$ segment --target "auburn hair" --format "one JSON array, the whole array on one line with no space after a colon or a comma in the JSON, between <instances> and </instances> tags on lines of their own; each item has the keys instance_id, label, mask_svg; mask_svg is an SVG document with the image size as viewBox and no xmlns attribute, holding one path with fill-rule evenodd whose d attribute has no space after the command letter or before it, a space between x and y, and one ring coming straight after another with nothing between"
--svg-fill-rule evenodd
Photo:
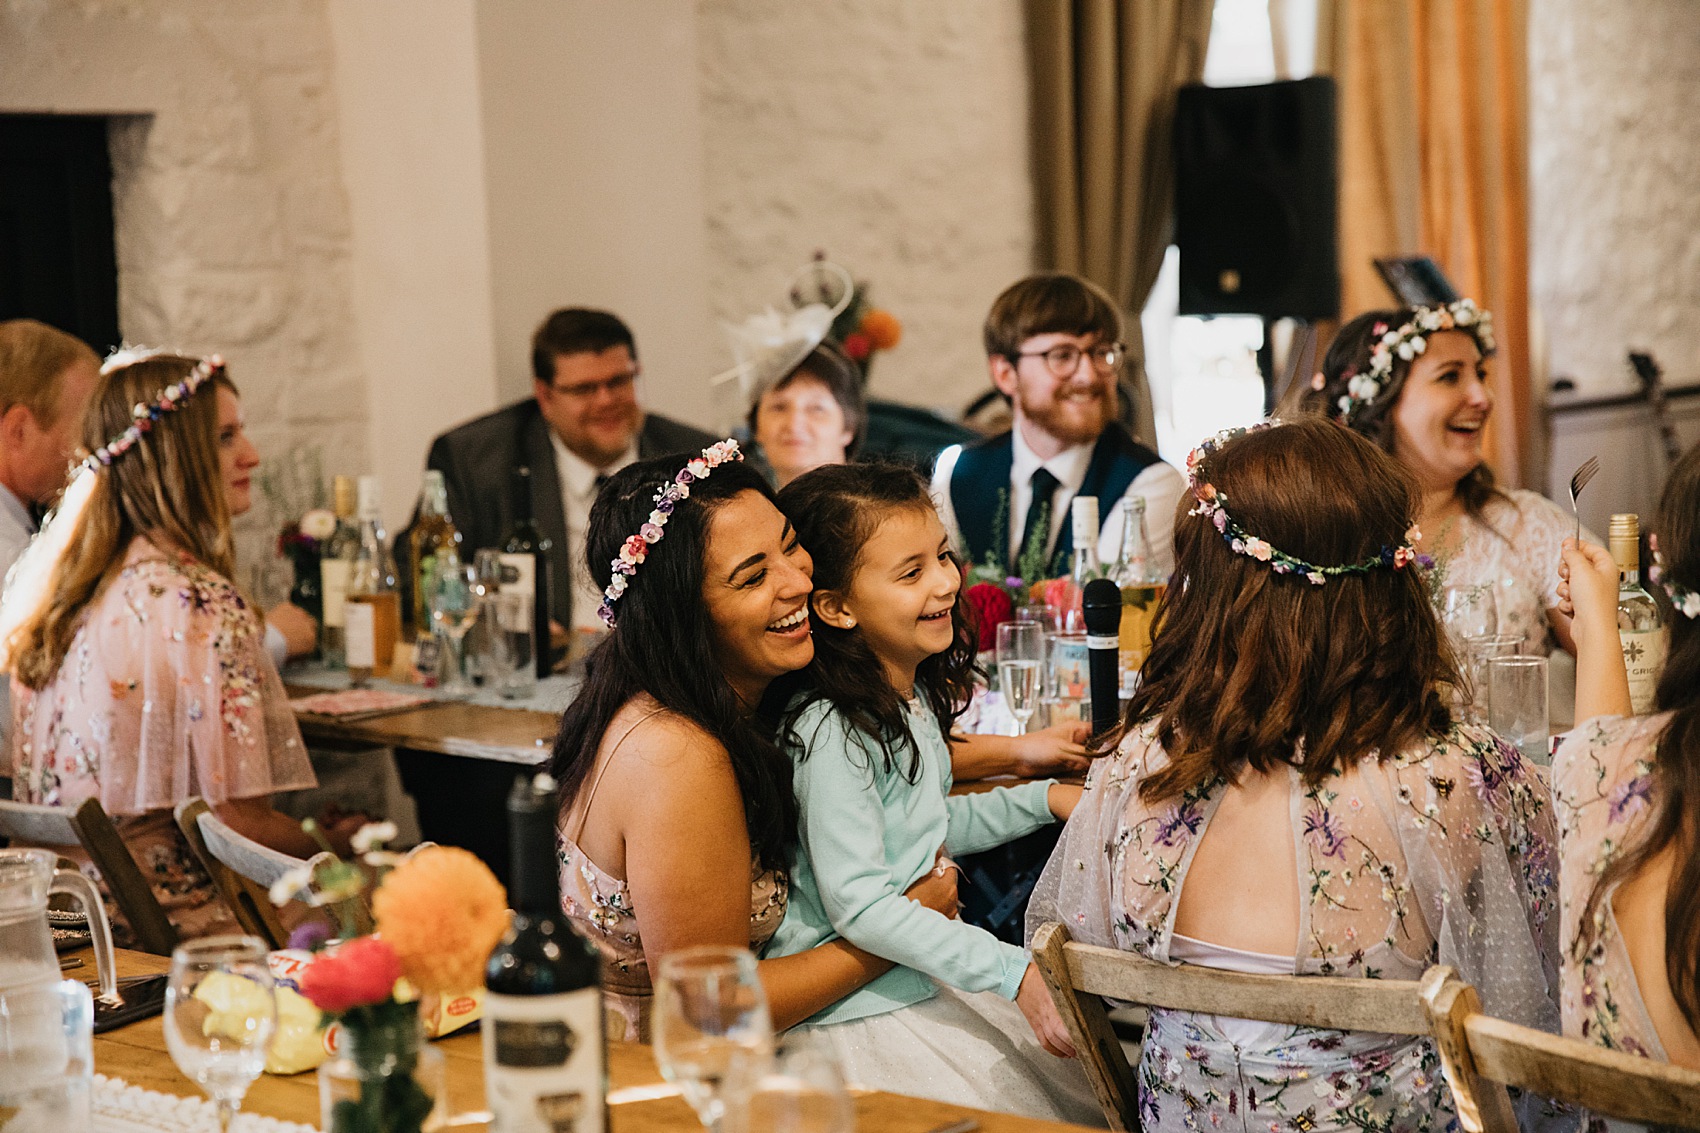
<instances>
[{"instance_id":1,"label":"auburn hair","mask_svg":"<svg viewBox=\"0 0 1700 1133\"><path fill-rule=\"evenodd\" d=\"M1379 567L1313 584L1300 574L1276 574L1266 562L1233 551L1208 518L1188 516L1189 495L1179 504L1175 530L1177 567L1156 617L1152 648L1122 727L1103 741L1110 748L1130 729L1153 721L1171 763L1141 785L1141 796L1151 801L1178 795L1215 778L1296 765L1309 785L1378 751L1392 753L1451 727L1447 690L1461 679L1417 569ZM1225 498L1227 511L1242 528L1288 554L1322 567L1363 562L1401 544L1417 510L1418 492L1408 472L1362 437L1329 421L1313 418L1235 437L1205 459L1198 474Z\"/></svg>"}]
</instances>

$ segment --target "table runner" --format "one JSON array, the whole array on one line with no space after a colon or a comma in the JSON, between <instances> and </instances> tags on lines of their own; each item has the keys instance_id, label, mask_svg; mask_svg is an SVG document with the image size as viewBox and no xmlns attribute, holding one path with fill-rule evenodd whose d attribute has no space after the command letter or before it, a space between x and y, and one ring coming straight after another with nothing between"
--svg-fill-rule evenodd
<instances>
[{"instance_id":1,"label":"table runner","mask_svg":"<svg viewBox=\"0 0 1700 1133\"><path fill-rule=\"evenodd\" d=\"M92 1128L97 1133L218 1133L217 1109L208 1099L194 1097L180 1097L133 1086L122 1079L95 1074L91 1096ZM241 1112L232 1125L233 1133L319 1133L312 1126Z\"/></svg>"}]
</instances>

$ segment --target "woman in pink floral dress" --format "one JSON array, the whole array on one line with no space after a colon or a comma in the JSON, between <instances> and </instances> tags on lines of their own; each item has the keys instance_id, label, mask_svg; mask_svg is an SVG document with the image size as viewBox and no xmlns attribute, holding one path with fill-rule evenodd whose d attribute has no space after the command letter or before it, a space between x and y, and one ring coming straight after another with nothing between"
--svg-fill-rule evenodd
<instances>
[{"instance_id":1,"label":"woman in pink floral dress","mask_svg":"<svg viewBox=\"0 0 1700 1133\"><path fill-rule=\"evenodd\" d=\"M1253 973L1414 980L1433 962L1457 966L1496 1016L1557 1030L1552 814L1546 789L1511 747L1450 717L1448 686L1458 679L1413 560L1416 491L1404 471L1366 440L1325 420L1313 419L1204 443L1188 462L1195 508L1176 525L1177 570L1159 616L1152 650L1114 752L1099 760L1029 908L1029 928L1057 920L1077 939L1174 963ZM1289 1026L1153 1009L1138 1071L1139 1109L1147 1133L1201 1129L1439 1131L1455 1120L1434 1049L1427 1039Z\"/></svg>"},{"instance_id":2,"label":"woman in pink floral dress","mask_svg":"<svg viewBox=\"0 0 1700 1133\"><path fill-rule=\"evenodd\" d=\"M1652 716L1632 717L1616 621L1617 571L1609 555L1599 546L1566 544L1564 592L1574 600L1578 663L1577 714L1581 723L1566 737L1553 760L1553 788L1559 823L1563 1020L1565 1033L1611 1048L1700 1070L1700 817L1700 565L1700 451L1698 447L1678 462L1664 491L1657 528L1657 580L1673 603L1670 645Z\"/></svg>"},{"instance_id":3,"label":"woman in pink floral dress","mask_svg":"<svg viewBox=\"0 0 1700 1133\"><path fill-rule=\"evenodd\" d=\"M314 776L277 672L263 648L263 628L255 609L232 583L231 504L245 499L258 458L244 431L237 394L218 359L120 355L106 365L84 423L84 445L94 454L76 471L59 510L17 566L0 609L0 634L13 684L12 772L16 797L28 802L73 807L92 795L101 801L180 932L187 937L234 928L234 922L172 823L171 807L197 794L238 831L284 852L306 856L316 848L295 822L270 808L271 793L314 785Z\"/></svg>"}]
</instances>

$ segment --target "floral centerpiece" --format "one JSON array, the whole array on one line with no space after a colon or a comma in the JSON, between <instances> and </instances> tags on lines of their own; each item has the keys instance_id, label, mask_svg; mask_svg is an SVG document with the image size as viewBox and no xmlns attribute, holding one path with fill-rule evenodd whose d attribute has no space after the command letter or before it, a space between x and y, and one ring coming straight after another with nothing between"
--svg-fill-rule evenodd
<instances>
[{"instance_id":1,"label":"floral centerpiece","mask_svg":"<svg viewBox=\"0 0 1700 1133\"><path fill-rule=\"evenodd\" d=\"M460 848L427 845L402 858L383 848L397 833L392 823L363 826L353 839L358 863L324 855L281 878L270 890L274 904L299 899L334 916L342 940L329 943L331 928L322 921L298 928L290 943L318 953L299 979L300 993L321 1011L321 1022L340 1024L339 1058L319 1069L324 1128L329 1133L419 1133L436 1102L418 1073L422 1038L420 1003L433 997L460 996L482 987L484 965L508 925L506 895L501 885L480 859ZM369 874L377 878L369 908L376 932L362 935ZM302 826L319 838L311 819Z\"/></svg>"}]
</instances>

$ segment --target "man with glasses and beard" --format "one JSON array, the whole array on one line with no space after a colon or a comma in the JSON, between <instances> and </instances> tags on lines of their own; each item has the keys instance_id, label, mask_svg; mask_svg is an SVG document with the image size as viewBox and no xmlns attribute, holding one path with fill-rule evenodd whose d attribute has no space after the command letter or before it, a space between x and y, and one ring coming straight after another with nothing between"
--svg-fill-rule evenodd
<instances>
[{"instance_id":1,"label":"man with glasses and beard","mask_svg":"<svg viewBox=\"0 0 1700 1133\"><path fill-rule=\"evenodd\" d=\"M1074 549L1069 506L1075 496L1094 496L1100 503L1099 559L1109 565L1119 554L1123 522L1122 499L1142 495L1146 504L1146 523L1156 567L1165 577L1174 567L1172 540L1175 506L1185 487L1184 478L1116 420L1117 376L1125 360L1121 316L1112 299L1094 284L1069 274L1032 275L1007 288L994 302L983 329L991 381L1013 408L1013 429L991 439L940 454L931 486L956 549L971 563L1001 563L1017 574L1021 563L1041 560L1043 578L1069 574Z\"/></svg>"}]
</instances>

